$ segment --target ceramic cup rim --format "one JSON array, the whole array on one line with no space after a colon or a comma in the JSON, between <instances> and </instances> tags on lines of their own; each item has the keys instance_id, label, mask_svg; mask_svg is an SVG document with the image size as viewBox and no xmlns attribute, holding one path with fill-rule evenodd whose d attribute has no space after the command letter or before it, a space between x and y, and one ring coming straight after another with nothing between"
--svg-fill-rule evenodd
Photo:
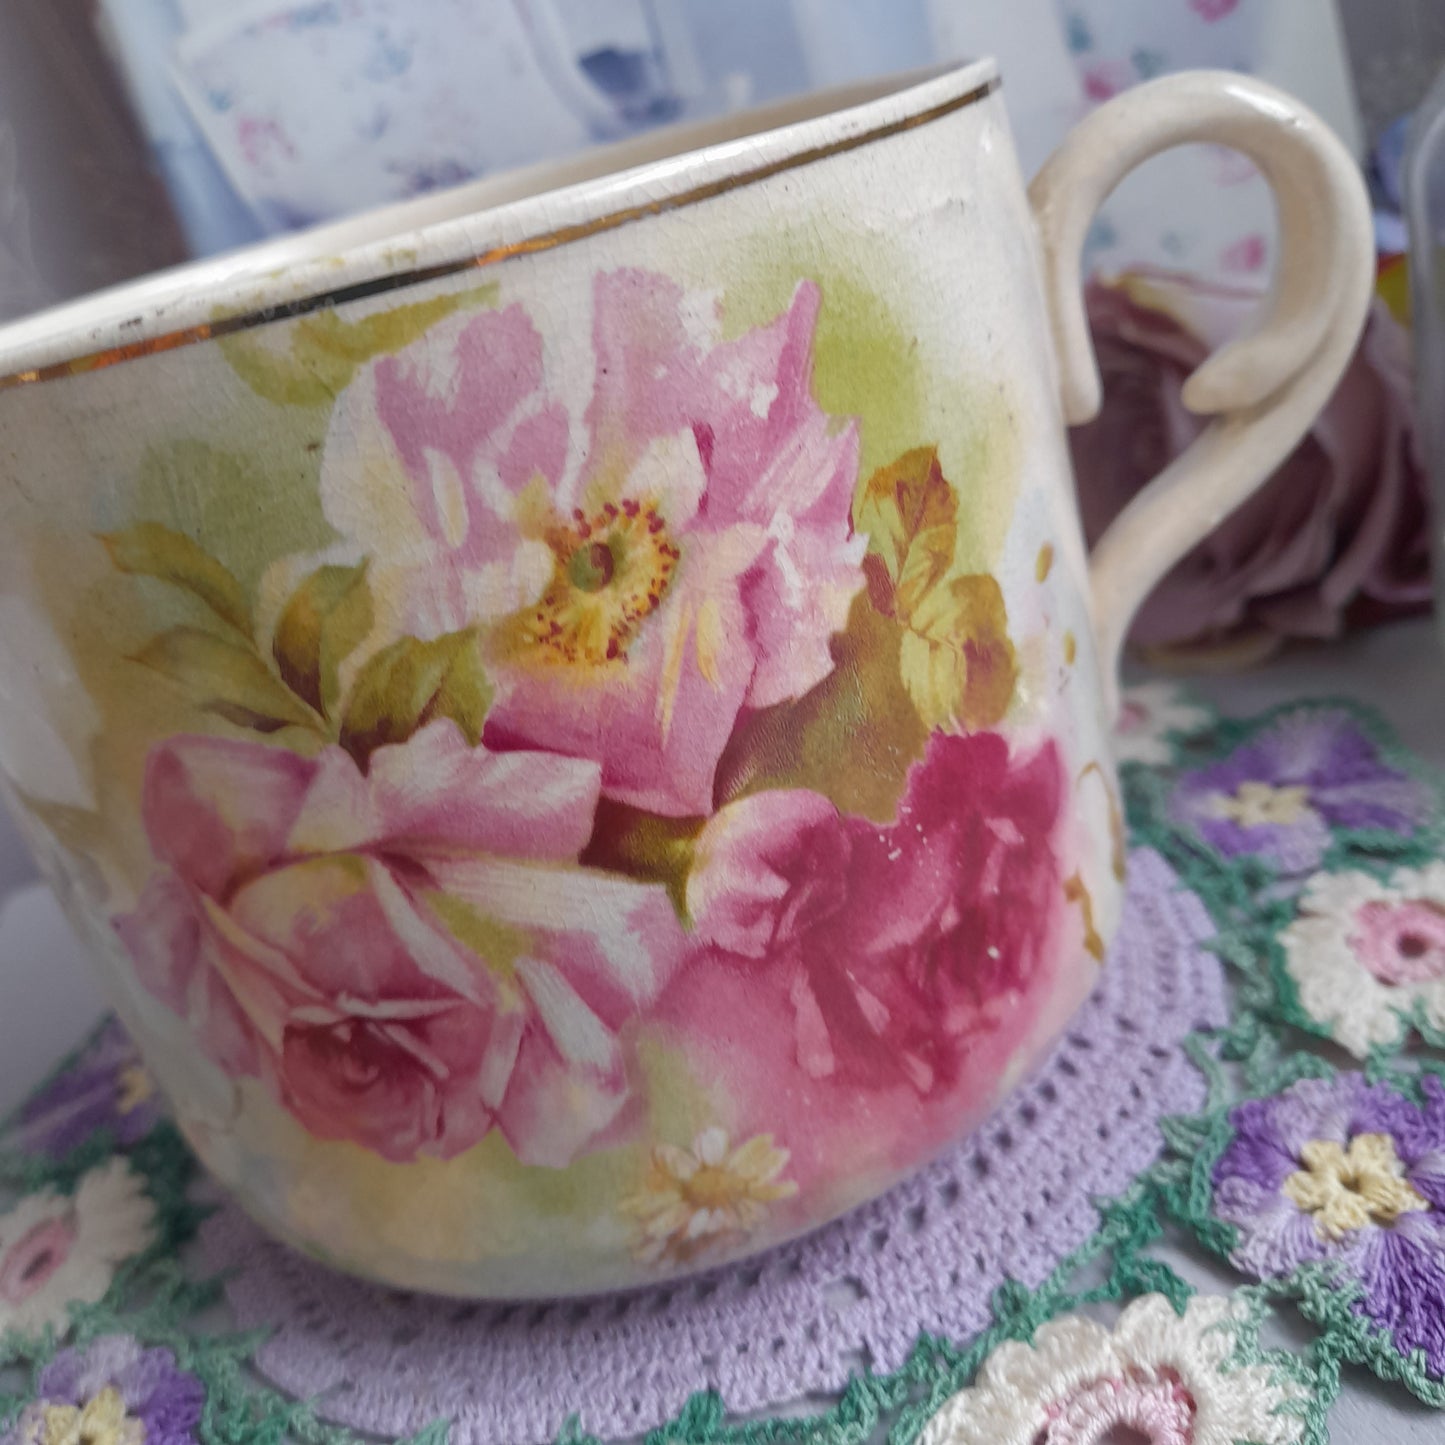
<instances>
[{"instance_id":1,"label":"ceramic cup rim","mask_svg":"<svg viewBox=\"0 0 1445 1445\"><path fill-rule=\"evenodd\" d=\"M682 207L938 119L991 94L1001 84L996 60L986 58L814 92L709 121L665 127L572 157L499 173L455 188L167 269L61 304L0 327L0 390L82 373L318 309L468 271Z\"/></svg>"}]
</instances>

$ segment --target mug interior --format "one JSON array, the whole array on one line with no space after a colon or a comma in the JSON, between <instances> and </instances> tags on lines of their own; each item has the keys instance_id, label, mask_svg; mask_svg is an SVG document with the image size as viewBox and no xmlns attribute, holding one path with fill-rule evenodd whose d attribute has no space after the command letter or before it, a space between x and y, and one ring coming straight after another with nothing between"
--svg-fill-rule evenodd
<instances>
[{"instance_id":1,"label":"mug interior","mask_svg":"<svg viewBox=\"0 0 1445 1445\"><path fill-rule=\"evenodd\" d=\"M547 230L585 210L619 210L642 199L659 210L690 196L702 176L716 186L766 163L771 169L808 160L837 141L860 143L875 131L917 118L997 83L997 65L989 58L960 66L935 67L823 90L707 121L667 126L623 142L593 148L575 157L505 171L467 184L166 270L42 311L0 329L0 388L155 349L156 340L199 329L201 339L219 319L237 314L292 309L300 296L327 299L379 277L442 267L486 248L477 235L477 216L501 230L526 232L532 216Z\"/></svg>"}]
</instances>

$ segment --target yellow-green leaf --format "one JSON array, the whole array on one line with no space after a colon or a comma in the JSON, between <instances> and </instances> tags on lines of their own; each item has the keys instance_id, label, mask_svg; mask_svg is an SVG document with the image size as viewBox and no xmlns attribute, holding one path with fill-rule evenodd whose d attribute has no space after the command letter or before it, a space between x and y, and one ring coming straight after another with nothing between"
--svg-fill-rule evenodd
<instances>
[{"instance_id":1,"label":"yellow-green leaf","mask_svg":"<svg viewBox=\"0 0 1445 1445\"><path fill-rule=\"evenodd\" d=\"M579 860L586 866L601 868L645 881L664 885L679 917L686 919L685 885L693 862L696 838L707 820L703 817L664 817L604 797L599 803L592 837Z\"/></svg>"},{"instance_id":2,"label":"yellow-green leaf","mask_svg":"<svg viewBox=\"0 0 1445 1445\"><path fill-rule=\"evenodd\" d=\"M456 722L471 745L478 743L492 695L482 664L474 628L426 641L406 637L379 652L363 665L352 687L342 723L341 742L363 768L376 747L403 742L428 722L447 717Z\"/></svg>"},{"instance_id":3,"label":"yellow-green leaf","mask_svg":"<svg viewBox=\"0 0 1445 1445\"><path fill-rule=\"evenodd\" d=\"M216 616L249 639L252 627L250 607L242 587L230 571L188 537L155 522L146 522L100 537L117 568L124 573L154 577L191 593L206 605Z\"/></svg>"},{"instance_id":4,"label":"yellow-green leaf","mask_svg":"<svg viewBox=\"0 0 1445 1445\"><path fill-rule=\"evenodd\" d=\"M843 811L886 823L894 819L910 766L923 757L929 734L901 681L899 658L903 629L896 620L880 615L864 593L852 605L847 629L830 640L835 666L828 676L802 698L749 713L736 729L719 763L715 792L718 806L770 788L805 788L824 794Z\"/></svg>"},{"instance_id":5,"label":"yellow-green leaf","mask_svg":"<svg viewBox=\"0 0 1445 1445\"><path fill-rule=\"evenodd\" d=\"M337 702L339 665L369 634L374 618L371 594L366 578L366 562L353 567L326 565L311 573L292 594L279 619L271 648L284 682L319 713L330 716Z\"/></svg>"},{"instance_id":6,"label":"yellow-green leaf","mask_svg":"<svg viewBox=\"0 0 1445 1445\"><path fill-rule=\"evenodd\" d=\"M317 718L269 669L261 657L249 646L239 645L213 633L190 627L175 627L157 636L133 659L183 686L198 706L241 726L268 733L292 725L316 728Z\"/></svg>"},{"instance_id":7,"label":"yellow-green leaf","mask_svg":"<svg viewBox=\"0 0 1445 1445\"><path fill-rule=\"evenodd\" d=\"M252 390L267 400L289 405L314 406L331 403L361 365L379 355L398 351L421 337L432 325L465 306L494 305L499 288L494 284L394 307L352 322L344 321L335 309L324 309L274 327L242 331L220 339L221 351L233 369Z\"/></svg>"},{"instance_id":8,"label":"yellow-green leaf","mask_svg":"<svg viewBox=\"0 0 1445 1445\"><path fill-rule=\"evenodd\" d=\"M906 619L946 574L953 563L957 538L957 497L941 470L935 447L915 448L873 473L863 487L854 508L855 529L868 536L870 594L882 613Z\"/></svg>"},{"instance_id":9,"label":"yellow-green leaf","mask_svg":"<svg viewBox=\"0 0 1445 1445\"><path fill-rule=\"evenodd\" d=\"M1002 720L1011 702L1017 678L1015 652L1008 635L1005 603L997 582L988 575L960 577L929 591L911 616L901 644L899 659L902 680L924 724L930 728L956 726L971 729L992 727Z\"/></svg>"}]
</instances>

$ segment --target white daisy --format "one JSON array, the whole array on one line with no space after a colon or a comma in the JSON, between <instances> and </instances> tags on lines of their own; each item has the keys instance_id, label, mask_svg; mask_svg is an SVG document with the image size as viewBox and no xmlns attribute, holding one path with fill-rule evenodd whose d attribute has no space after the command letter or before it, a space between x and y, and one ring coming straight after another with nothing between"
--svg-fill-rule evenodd
<instances>
[{"instance_id":1,"label":"white daisy","mask_svg":"<svg viewBox=\"0 0 1445 1445\"><path fill-rule=\"evenodd\" d=\"M797 1194L797 1183L782 1178L790 1153L776 1146L770 1134L757 1135L734 1149L725 1130L713 1126L698 1133L690 1150L667 1144L655 1146L642 1187L619 1204L620 1212L639 1226L636 1253L645 1262L670 1261L687 1264L714 1247L743 1240L762 1222L771 1204Z\"/></svg>"},{"instance_id":2,"label":"white daisy","mask_svg":"<svg viewBox=\"0 0 1445 1445\"><path fill-rule=\"evenodd\" d=\"M25 1197L8 1213L0 1216L0 1338L12 1331L27 1337L37 1335L49 1327L64 1335L69 1323L69 1306L99 1301L107 1292L118 1266L150 1245L155 1233L155 1208L140 1179L122 1157L114 1157L83 1176L72 1196L46 1189Z\"/></svg>"},{"instance_id":3,"label":"white daisy","mask_svg":"<svg viewBox=\"0 0 1445 1445\"><path fill-rule=\"evenodd\" d=\"M927 1425L919 1445L1073 1445L1115 1438L1115 1432L1168 1445L1239 1445L1292 1445L1304 1436L1303 1417L1286 1411L1306 1398L1305 1388L1263 1363L1233 1364L1242 1333L1253 1336L1249 1305L1222 1296L1194 1296L1181 1317L1164 1296L1150 1294L1131 1303L1113 1329L1076 1314L1042 1325L1031 1344L1008 1341L986 1359L975 1385L949 1400Z\"/></svg>"},{"instance_id":4,"label":"white daisy","mask_svg":"<svg viewBox=\"0 0 1445 1445\"><path fill-rule=\"evenodd\" d=\"M1213 721L1207 709L1188 701L1183 689L1170 682L1153 680L1124 690L1114 730L1114 753L1117 762L1131 761L1152 765L1168 765L1173 759L1170 737L1196 735Z\"/></svg>"},{"instance_id":5,"label":"white daisy","mask_svg":"<svg viewBox=\"0 0 1445 1445\"><path fill-rule=\"evenodd\" d=\"M1295 983L1302 1009L1356 1057L1365 1057L1371 1048L1402 1043L1417 1013L1436 1029L1445 1030L1445 863L1433 862L1420 869L1398 869L1384 882L1360 872L1314 875L1302 891L1297 918L1280 934L1286 970Z\"/></svg>"}]
</instances>

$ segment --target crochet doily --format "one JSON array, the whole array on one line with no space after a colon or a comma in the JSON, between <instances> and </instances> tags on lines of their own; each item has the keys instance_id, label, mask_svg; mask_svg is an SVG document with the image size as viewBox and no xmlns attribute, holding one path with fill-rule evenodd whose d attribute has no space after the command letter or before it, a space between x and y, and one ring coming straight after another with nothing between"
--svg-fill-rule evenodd
<instances>
[{"instance_id":1,"label":"crochet doily","mask_svg":"<svg viewBox=\"0 0 1445 1445\"><path fill-rule=\"evenodd\" d=\"M571 1420L606 1438L636 1435L669 1419L699 1390L717 1389L733 1413L751 1412L810 1394L837 1392L858 1369L898 1369L921 1334L967 1338L988 1324L990 1295L1008 1278L1034 1288L1100 1225L1092 1199L1119 1193L1160 1153L1159 1118L1201 1109L1205 1084L1178 1046L1191 1031L1226 1020L1220 963L1203 945L1214 931L1206 910L1155 851L1132 854L1123 928L1097 987L1048 1061L981 1131L917 1177L826 1229L758 1260L667 1287L589 1301L503 1306L467 1304L401 1294L335 1274L270 1240L233 1207L222 1210L202 1228L206 1262L225 1272L227 1297L241 1325L271 1330L251 1362L273 1384L335 1422L373 1434L405 1435L447 1419L451 1445L519 1445L553 1439Z\"/></svg>"}]
</instances>

